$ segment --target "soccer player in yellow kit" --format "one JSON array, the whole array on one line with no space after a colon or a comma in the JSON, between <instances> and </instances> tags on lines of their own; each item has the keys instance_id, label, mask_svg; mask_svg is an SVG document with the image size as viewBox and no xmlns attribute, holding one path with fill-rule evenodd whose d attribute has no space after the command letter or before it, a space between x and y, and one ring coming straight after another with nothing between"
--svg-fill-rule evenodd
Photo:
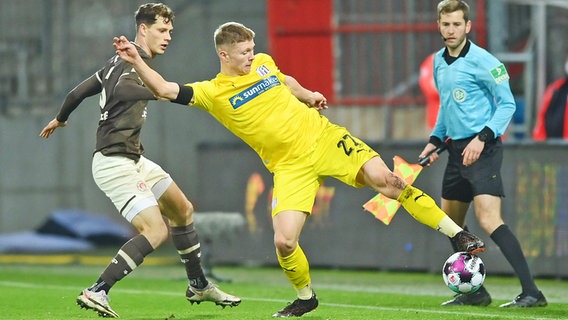
<instances>
[{"instance_id":1,"label":"soccer player in yellow kit","mask_svg":"<svg viewBox=\"0 0 568 320\"><path fill-rule=\"evenodd\" d=\"M483 241L457 225L437 206L432 198L418 189L407 184L399 177L392 173L377 153L359 139L351 135L348 130L332 123L318 111L327 108L325 97L320 93L305 89L292 77L282 73L269 55L261 53L254 55L254 32L240 23L228 22L218 27L214 34L215 45L220 62L220 72L214 79L182 85L167 81L142 60L132 44L123 36L113 39L118 56L132 65L145 84L157 97L185 105L191 105L205 110L257 152L266 167L274 176L274 190L272 208L274 239L278 260L285 274L297 292L298 299L273 315L277 317L301 316L313 310L319 305L311 284L308 261L298 242L306 219L310 214L319 185L328 177L333 177L351 186L358 187L368 186L390 198L397 199L416 220L433 228L450 237L455 237L462 250L474 253L484 249Z\"/></svg>"}]
</instances>

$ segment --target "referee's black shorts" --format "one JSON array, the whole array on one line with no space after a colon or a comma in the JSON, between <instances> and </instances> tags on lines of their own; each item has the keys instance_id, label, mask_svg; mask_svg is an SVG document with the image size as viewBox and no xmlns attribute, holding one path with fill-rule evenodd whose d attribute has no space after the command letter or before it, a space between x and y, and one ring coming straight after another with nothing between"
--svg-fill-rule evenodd
<instances>
[{"instance_id":1,"label":"referee's black shorts","mask_svg":"<svg viewBox=\"0 0 568 320\"><path fill-rule=\"evenodd\" d=\"M471 202L475 195L486 194L504 197L503 185L500 170L502 165L503 155L503 149L502 142L500 138L485 143L484 149L478 160L470 166L464 166L463 161L462 152L467 145L474 137L465 139L447 141L449 154L448 163L444 175L442 187L442 198L448 200L455 200L463 202Z\"/></svg>"}]
</instances>

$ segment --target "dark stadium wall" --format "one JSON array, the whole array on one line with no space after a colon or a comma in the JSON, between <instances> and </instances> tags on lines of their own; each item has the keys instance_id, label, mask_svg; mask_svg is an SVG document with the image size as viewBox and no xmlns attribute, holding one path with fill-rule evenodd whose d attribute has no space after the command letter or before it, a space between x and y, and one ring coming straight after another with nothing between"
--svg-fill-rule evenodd
<instances>
[{"instance_id":1,"label":"dark stadium wall","mask_svg":"<svg viewBox=\"0 0 568 320\"><path fill-rule=\"evenodd\" d=\"M440 272L443 262L450 254L451 247L446 237L414 220L401 208L388 227L363 210L362 205L375 194L372 190L350 188L335 180L328 178L321 187L301 240L302 247L309 253L311 266ZM568 152L566 146L507 144L503 169L506 196L503 203L503 217L518 235L535 275L544 276L567 276L568 270L563 267L568 261L568 166L565 162ZM200 146L198 164L201 184L197 195L199 212L213 211L240 212L249 223L243 230L232 236L236 240L212 247L214 260L218 263L255 264L276 264L272 240L270 209L272 178L257 156L245 144L204 144ZM495 274L512 274L512 270L488 235L484 234L470 212L467 224L487 242L487 251L481 255L489 271ZM415 184L439 200L445 157L435 165L424 169ZM392 156L399 155L411 162L418 155L423 145L403 143L374 145L392 168ZM210 179L209 172L216 172L217 179Z\"/></svg>"}]
</instances>

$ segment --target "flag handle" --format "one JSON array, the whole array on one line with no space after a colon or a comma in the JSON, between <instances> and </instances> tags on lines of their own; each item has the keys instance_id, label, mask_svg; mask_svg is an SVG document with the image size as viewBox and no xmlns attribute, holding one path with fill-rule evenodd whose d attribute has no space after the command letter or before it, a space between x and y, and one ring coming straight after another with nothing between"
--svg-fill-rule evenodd
<instances>
[{"instance_id":1,"label":"flag handle","mask_svg":"<svg viewBox=\"0 0 568 320\"><path fill-rule=\"evenodd\" d=\"M447 145L446 143L442 143L439 147L434 150L430 152L425 156L421 158L419 158L418 163L419 164L424 167L425 166L427 166L430 162L430 156L435 153L439 154L443 152L443 151L447 149Z\"/></svg>"}]
</instances>

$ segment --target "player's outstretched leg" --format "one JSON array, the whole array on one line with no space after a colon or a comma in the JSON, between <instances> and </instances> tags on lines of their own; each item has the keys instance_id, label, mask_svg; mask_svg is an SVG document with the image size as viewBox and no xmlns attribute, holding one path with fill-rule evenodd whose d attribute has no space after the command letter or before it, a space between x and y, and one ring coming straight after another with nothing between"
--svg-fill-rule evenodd
<instances>
[{"instance_id":1,"label":"player's outstretched leg","mask_svg":"<svg viewBox=\"0 0 568 320\"><path fill-rule=\"evenodd\" d=\"M314 291L311 298L307 300L297 299L293 302L289 304L284 308L273 315L273 317L299 317L316 309L318 305L318 300Z\"/></svg>"},{"instance_id":2,"label":"player's outstretched leg","mask_svg":"<svg viewBox=\"0 0 568 320\"><path fill-rule=\"evenodd\" d=\"M485 244L480 238L466 230L462 230L455 235L452 240L456 245L458 251L467 252L471 254L475 254L481 252L485 250Z\"/></svg>"},{"instance_id":3,"label":"player's outstretched leg","mask_svg":"<svg viewBox=\"0 0 568 320\"><path fill-rule=\"evenodd\" d=\"M105 291L94 292L89 290L85 289L79 295L76 300L78 305L82 308L93 310L98 313L100 317L115 318L119 318L119 315L115 311L111 309L109 303L108 304L109 299Z\"/></svg>"},{"instance_id":4,"label":"player's outstretched leg","mask_svg":"<svg viewBox=\"0 0 568 320\"><path fill-rule=\"evenodd\" d=\"M418 221L450 237L453 243L455 243L459 251L463 251L472 254L483 251L485 247L483 241L476 236L458 226L452 219L438 207L433 199L421 190L407 184L397 199L406 210Z\"/></svg>"},{"instance_id":5,"label":"player's outstretched leg","mask_svg":"<svg viewBox=\"0 0 568 320\"><path fill-rule=\"evenodd\" d=\"M226 293L219 289L216 285L210 282L205 288L201 289L194 288L189 285L186 294L186 298L191 304L195 303L199 304L206 301L213 302L217 305L224 307L228 306L232 307L240 305L241 299L235 296Z\"/></svg>"}]
</instances>

